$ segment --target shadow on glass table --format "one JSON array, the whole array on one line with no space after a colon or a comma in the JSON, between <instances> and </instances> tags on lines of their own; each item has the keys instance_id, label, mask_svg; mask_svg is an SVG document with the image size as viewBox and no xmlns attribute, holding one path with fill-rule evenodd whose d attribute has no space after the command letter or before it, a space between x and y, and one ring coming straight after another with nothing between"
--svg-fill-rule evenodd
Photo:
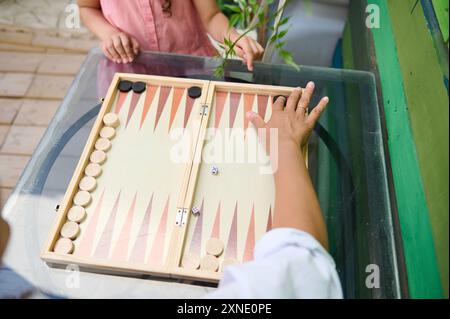
<instances>
[{"instance_id":1,"label":"shadow on glass table","mask_svg":"<svg viewBox=\"0 0 450 319\"><path fill-rule=\"evenodd\" d=\"M367 72L309 67L304 67L298 72L288 66L256 64L252 75L240 61L230 61L222 81L253 83L297 87L304 87L308 81L314 81L317 88L311 105L316 105L322 95L330 96L330 104L314 131L309 147L309 170L325 216L329 232L330 251L335 260L346 298L398 298L400 293L394 235L388 190L386 166L374 76ZM51 269L38 257L55 217L54 208L63 197L100 108L99 99L104 97L114 74L119 72L217 80L211 76L218 63L216 59L146 52L131 64L115 64L107 60L97 48L89 54L19 181L14 192L4 209L3 214L12 226L13 234L5 259L6 263L34 284L52 293L73 297L152 297L191 298L200 297L212 288L200 285L189 285L175 281L168 281L152 278L145 280L123 277L84 273L78 274L76 269ZM79 289L67 279L72 275L78 275Z\"/></svg>"}]
</instances>

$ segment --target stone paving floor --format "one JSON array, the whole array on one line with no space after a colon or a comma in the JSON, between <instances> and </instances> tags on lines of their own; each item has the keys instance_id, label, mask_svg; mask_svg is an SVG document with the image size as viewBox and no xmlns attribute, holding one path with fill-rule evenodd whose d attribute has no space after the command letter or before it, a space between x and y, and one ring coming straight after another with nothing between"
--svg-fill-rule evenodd
<instances>
[{"instance_id":1,"label":"stone paving floor","mask_svg":"<svg viewBox=\"0 0 450 319\"><path fill-rule=\"evenodd\" d=\"M75 30L66 28L64 24L66 5L75 2L67 0L0 0L0 209L2 208L41 138L89 50L99 44L85 28Z\"/></svg>"}]
</instances>

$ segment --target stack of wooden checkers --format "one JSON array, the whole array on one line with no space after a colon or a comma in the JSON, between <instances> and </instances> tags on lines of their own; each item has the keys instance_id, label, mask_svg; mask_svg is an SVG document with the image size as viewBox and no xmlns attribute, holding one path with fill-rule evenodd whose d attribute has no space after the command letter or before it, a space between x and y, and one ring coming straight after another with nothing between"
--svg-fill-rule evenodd
<instances>
[{"instance_id":1,"label":"stack of wooden checkers","mask_svg":"<svg viewBox=\"0 0 450 319\"><path fill-rule=\"evenodd\" d=\"M118 116L114 113L108 113L103 118L103 126L94 145L94 149L89 156L90 162L84 169L84 175L78 183L78 191L73 198L73 205L69 210L67 214L67 219L60 231L60 237L55 244L54 251L61 254L71 254L74 250L73 240L77 238L80 233L80 228L79 224L85 220L87 214L85 208L91 202L92 198L90 193L96 189L97 183L96 178L101 175L102 171L101 165L104 164L107 158L106 152L111 149L112 144L111 141L116 135L116 129L120 123Z\"/></svg>"},{"instance_id":2,"label":"stack of wooden checkers","mask_svg":"<svg viewBox=\"0 0 450 319\"><path fill-rule=\"evenodd\" d=\"M221 260L221 256L224 250L224 244L222 240L218 238L210 238L206 244L205 251L205 255L201 258L194 254L187 254L183 256L182 262L182 266L186 268L194 270L198 269L212 272L223 271L226 266L239 263L236 259L232 258L228 258Z\"/></svg>"}]
</instances>

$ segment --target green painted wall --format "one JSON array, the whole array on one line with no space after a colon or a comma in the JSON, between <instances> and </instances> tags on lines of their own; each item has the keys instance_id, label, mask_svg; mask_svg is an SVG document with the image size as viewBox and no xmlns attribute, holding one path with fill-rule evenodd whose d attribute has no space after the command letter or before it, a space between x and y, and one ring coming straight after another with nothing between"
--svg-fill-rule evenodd
<instances>
[{"instance_id":1,"label":"green painted wall","mask_svg":"<svg viewBox=\"0 0 450 319\"><path fill-rule=\"evenodd\" d=\"M382 91L382 95L388 138L388 144L389 148L401 230L402 240L408 280L409 294L412 298L438 298L442 296L441 287L427 205L416 150L409 118L408 107L403 78L399 64L399 59L391 22L396 18L390 15L387 0L369 0L368 3L377 5L380 9L380 29L371 29L374 42L377 63Z\"/></svg>"},{"instance_id":2,"label":"green painted wall","mask_svg":"<svg viewBox=\"0 0 450 319\"><path fill-rule=\"evenodd\" d=\"M376 74L379 88L379 101L385 126L392 173L393 193L398 214L393 216L398 222L401 232L398 249L401 277L406 273L407 290L402 289L403 295L415 298L438 298L443 296L443 289L448 292L448 96L443 83L443 74L430 32L427 27L420 2L416 0L351 0L348 30L343 37L352 37L352 55L348 54L344 58L354 60L356 68L372 71ZM368 4L374 4L379 8L381 22L379 29L367 29L364 22L367 15L365 9ZM417 2L416 8L411 10Z\"/></svg>"},{"instance_id":3,"label":"green painted wall","mask_svg":"<svg viewBox=\"0 0 450 319\"><path fill-rule=\"evenodd\" d=\"M440 26L444 41L448 44L449 36L449 0L432 0L432 1L438 21Z\"/></svg>"},{"instance_id":4,"label":"green painted wall","mask_svg":"<svg viewBox=\"0 0 450 319\"><path fill-rule=\"evenodd\" d=\"M448 94L443 81L443 76L431 33L428 29L421 5L416 5L415 10L411 12L416 0L388 0L388 9L391 17L392 29L397 47L398 59L403 80L409 118L413 135L423 183L440 271L442 285L448 297L449 267L449 156L448 150L449 136L449 103Z\"/></svg>"}]
</instances>

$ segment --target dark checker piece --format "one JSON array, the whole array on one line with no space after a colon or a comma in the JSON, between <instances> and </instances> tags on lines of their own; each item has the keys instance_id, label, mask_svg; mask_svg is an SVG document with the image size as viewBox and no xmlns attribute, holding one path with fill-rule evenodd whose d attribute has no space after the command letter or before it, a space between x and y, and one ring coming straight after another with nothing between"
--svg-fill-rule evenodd
<instances>
[{"instance_id":1,"label":"dark checker piece","mask_svg":"<svg viewBox=\"0 0 450 319\"><path fill-rule=\"evenodd\" d=\"M139 94L145 91L146 89L146 84L143 82L135 82L132 87L132 88L134 92Z\"/></svg>"},{"instance_id":2,"label":"dark checker piece","mask_svg":"<svg viewBox=\"0 0 450 319\"><path fill-rule=\"evenodd\" d=\"M193 86L188 89L188 93L189 97L193 98L194 99L199 98L201 96L202 90L201 88L197 86Z\"/></svg>"},{"instance_id":3,"label":"dark checker piece","mask_svg":"<svg viewBox=\"0 0 450 319\"><path fill-rule=\"evenodd\" d=\"M133 83L131 81L123 80L119 82L119 90L122 92L128 92L132 89Z\"/></svg>"}]
</instances>

